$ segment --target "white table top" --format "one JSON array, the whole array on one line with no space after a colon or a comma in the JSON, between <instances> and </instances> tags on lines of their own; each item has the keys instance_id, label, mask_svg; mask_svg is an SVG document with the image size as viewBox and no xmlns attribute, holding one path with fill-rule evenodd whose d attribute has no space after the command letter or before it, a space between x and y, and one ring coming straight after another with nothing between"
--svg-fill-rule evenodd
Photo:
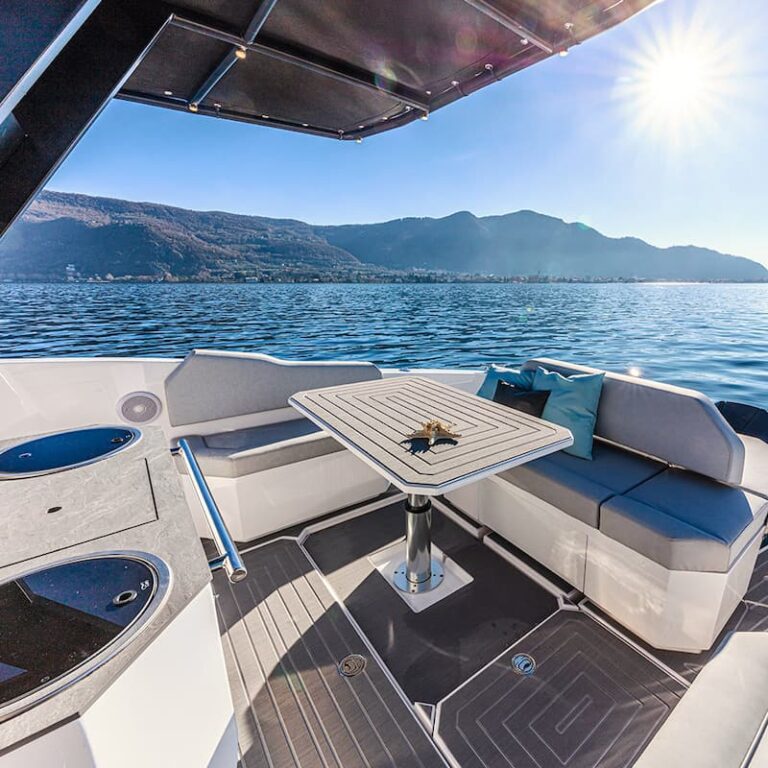
<instances>
[{"instance_id":1,"label":"white table top","mask_svg":"<svg viewBox=\"0 0 768 768\"><path fill-rule=\"evenodd\" d=\"M570 446L574 442L569 430L488 400L422 377L395 377L296 393L288 402L407 494L437 495ZM456 441L441 441L428 448L426 440L408 441L405 437L431 418L453 425L453 431L462 434Z\"/></svg>"}]
</instances>

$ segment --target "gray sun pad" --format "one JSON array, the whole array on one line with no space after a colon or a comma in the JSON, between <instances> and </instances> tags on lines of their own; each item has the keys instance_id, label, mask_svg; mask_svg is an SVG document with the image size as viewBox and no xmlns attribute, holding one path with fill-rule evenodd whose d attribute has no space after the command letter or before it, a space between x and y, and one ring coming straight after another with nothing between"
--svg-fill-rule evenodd
<instances>
[{"instance_id":1,"label":"gray sun pad","mask_svg":"<svg viewBox=\"0 0 768 768\"><path fill-rule=\"evenodd\" d=\"M685 688L593 620L579 612L561 610L442 703L436 732L461 768L623 768L632 764L682 696ZM513 670L512 659L525 653L535 660L535 671L529 677Z\"/></svg>"},{"instance_id":2,"label":"gray sun pad","mask_svg":"<svg viewBox=\"0 0 768 768\"><path fill-rule=\"evenodd\" d=\"M289 400L291 404L380 472L399 488L407 492L439 493L572 445L572 437L566 429L443 384L419 377L399 377L298 393ZM453 425L453 430L461 435L457 440L442 440L429 448L425 440L407 441L406 436L419 429L421 423L434 418Z\"/></svg>"},{"instance_id":3,"label":"gray sun pad","mask_svg":"<svg viewBox=\"0 0 768 768\"><path fill-rule=\"evenodd\" d=\"M368 650L295 541L280 540L242 555L250 574L245 581L231 586L221 572L214 578L224 651L239 735L240 763L244 768L386 768L437 768L445 765L437 750ZM349 654L360 654L367 660L363 672L354 677L342 677L336 667Z\"/></svg>"}]
</instances>

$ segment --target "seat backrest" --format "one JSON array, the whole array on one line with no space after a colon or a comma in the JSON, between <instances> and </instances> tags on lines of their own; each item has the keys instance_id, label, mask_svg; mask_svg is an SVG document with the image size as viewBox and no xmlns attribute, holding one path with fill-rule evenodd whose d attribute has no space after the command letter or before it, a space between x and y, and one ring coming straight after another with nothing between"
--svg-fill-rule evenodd
<instances>
[{"instance_id":1,"label":"seat backrest","mask_svg":"<svg viewBox=\"0 0 768 768\"><path fill-rule=\"evenodd\" d=\"M194 350L168 376L165 383L168 412L171 425L178 426L225 418L265 412L288 407L288 398L299 391L381 378L381 373L375 365L365 362L311 362L289 361L262 354L238 353L207 350Z\"/></svg>"},{"instance_id":2,"label":"seat backrest","mask_svg":"<svg viewBox=\"0 0 768 768\"><path fill-rule=\"evenodd\" d=\"M744 445L710 399L697 391L606 371L598 412L595 434L601 438L726 483L736 485L741 483L744 466ZM522 369L531 370L541 367L566 375L603 372L596 369L547 358L535 358L526 362Z\"/></svg>"}]
</instances>

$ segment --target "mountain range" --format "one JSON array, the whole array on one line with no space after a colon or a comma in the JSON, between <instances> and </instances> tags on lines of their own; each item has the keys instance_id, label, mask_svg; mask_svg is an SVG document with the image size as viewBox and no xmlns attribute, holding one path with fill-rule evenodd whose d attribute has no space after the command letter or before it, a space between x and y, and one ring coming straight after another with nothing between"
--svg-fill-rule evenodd
<instances>
[{"instance_id":1,"label":"mountain range","mask_svg":"<svg viewBox=\"0 0 768 768\"><path fill-rule=\"evenodd\" d=\"M154 203L140 203L59 192L44 192L0 242L0 278L9 280L81 278L215 280L396 280L420 275L426 279L449 279L453 276L536 279L615 280L768 281L768 269L755 261L695 246L656 247L634 237L610 238L581 223L570 223L528 210L482 218L465 211L442 218L406 218L377 224L318 226L295 220L188 210Z\"/></svg>"}]
</instances>

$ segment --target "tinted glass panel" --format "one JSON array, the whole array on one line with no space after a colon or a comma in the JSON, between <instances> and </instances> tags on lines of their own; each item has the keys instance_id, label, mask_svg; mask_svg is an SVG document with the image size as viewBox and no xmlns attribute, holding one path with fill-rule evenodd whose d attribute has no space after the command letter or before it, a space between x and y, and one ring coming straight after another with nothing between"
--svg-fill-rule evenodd
<instances>
[{"instance_id":1,"label":"tinted glass panel","mask_svg":"<svg viewBox=\"0 0 768 768\"><path fill-rule=\"evenodd\" d=\"M56 680L82 664L114 640L132 624L146 608L156 589L156 574L147 564L121 557L106 557L69 563L42 570L22 578L0 585L0 705L27 694Z\"/></svg>"},{"instance_id":2,"label":"tinted glass panel","mask_svg":"<svg viewBox=\"0 0 768 768\"><path fill-rule=\"evenodd\" d=\"M0 454L0 473L9 474L24 474L50 471L88 462L115 452L127 446L138 437L138 433L130 429L118 427L97 427L49 435L14 446Z\"/></svg>"}]
</instances>

